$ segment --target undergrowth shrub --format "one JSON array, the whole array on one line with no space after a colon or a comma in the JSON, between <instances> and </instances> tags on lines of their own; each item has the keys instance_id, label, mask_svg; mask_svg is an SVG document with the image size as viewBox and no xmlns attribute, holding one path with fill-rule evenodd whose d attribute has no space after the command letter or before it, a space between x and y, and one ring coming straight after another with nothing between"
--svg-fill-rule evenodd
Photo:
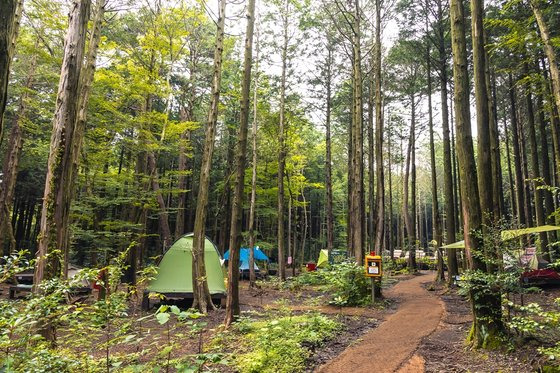
<instances>
[{"instance_id":1,"label":"undergrowth shrub","mask_svg":"<svg viewBox=\"0 0 560 373\"><path fill-rule=\"evenodd\" d=\"M201 370L205 364L219 362L222 356L218 354L207 355L202 353L202 330L207 323L194 320L201 316L196 313L180 311L177 307L161 308L156 313L141 317L136 287L121 286L120 280L127 269L126 258L129 251L124 251L107 266L101 270L107 275L100 279L100 269L83 269L71 279L56 278L42 282L39 286L41 291L17 300L0 299L0 372L101 372L118 371L133 372L156 371L164 367L168 370L172 367L183 372ZM25 251L2 259L0 266L0 280L7 280L16 274L33 266L33 261L25 261ZM83 285L83 280L96 281L106 289L106 297L100 300L73 298L73 289ZM179 359L175 356L185 339L199 340L199 353L193 355L183 354ZM138 286L150 280L155 272L153 267L145 267L139 274ZM41 332L47 324L52 329L55 337L53 342L45 340ZM154 321L166 329L153 327ZM174 328L183 327L171 333L171 321Z\"/></svg>"},{"instance_id":2,"label":"undergrowth shrub","mask_svg":"<svg viewBox=\"0 0 560 373\"><path fill-rule=\"evenodd\" d=\"M542 306L536 303L530 303L524 306L516 305L510 302L507 304L515 310L515 315L513 315L507 324L510 329L519 336L536 340L542 345L536 349L547 361L543 365L548 367L550 371L560 371L560 298L556 298L552 309L545 310Z\"/></svg>"},{"instance_id":3,"label":"undergrowth shrub","mask_svg":"<svg viewBox=\"0 0 560 373\"><path fill-rule=\"evenodd\" d=\"M408 273L407 260L408 259L402 258L396 258L395 260L391 260L391 259L387 257L383 257L384 259L383 264L384 272L392 272L390 273L397 274Z\"/></svg>"},{"instance_id":4,"label":"undergrowth shrub","mask_svg":"<svg viewBox=\"0 0 560 373\"><path fill-rule=\"evenodd\" d=\"M339 306L360 306L370 303L371 299L371 280L364 275L365 271L363 266L358 265L355 261L350 260L333 266L329 271L325 271L323 275L327 284L330 288L333 294L333 298L330 303Z\"/></svg>"},{"instance_id":5,"label":"undergrowth shrub","mask_svg":"<svg viewBox=\"0 0 560 373\"><path fill-rule=\"evenodd\" d=\"M273 316L263 320L256 320L249 318L241 318L230 331L225 332L225 334L231 333L226 337L222 336L222 343L227 340L227 344L239 346L239 350L235 351L232 356L233 362L238 371L250 373L285 373L300 372L305 369L305 360L310 356L310 348L321 345L324 341L333 337L342 326L337 321L316 313L308 313L300 315L285 315L278 317ZM218 342L215 346L220 346Z\"/></svg>"}]
</instances>

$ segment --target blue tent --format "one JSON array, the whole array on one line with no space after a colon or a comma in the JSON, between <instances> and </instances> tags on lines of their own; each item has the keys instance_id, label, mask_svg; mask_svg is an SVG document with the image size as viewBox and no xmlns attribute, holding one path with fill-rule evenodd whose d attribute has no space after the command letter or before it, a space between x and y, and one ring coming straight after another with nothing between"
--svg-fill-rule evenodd
<instances>
[{"instance_id":1,"label":"blue tent","mask_svg":"<svg viewBox=\"0 0 560 373\"><path fill-rule=\"evenodd\" d=\"M249 260L250 252L249 248L241 248L240 253L240 270L249 270ZM260 250L257 246L254 250L254 260L267 261L270 259ZM224 260L229 260L230 251L228 250L224 255ZM255 269L258 270L258 268L255 262Z\"/></svg>"}]
</instances>

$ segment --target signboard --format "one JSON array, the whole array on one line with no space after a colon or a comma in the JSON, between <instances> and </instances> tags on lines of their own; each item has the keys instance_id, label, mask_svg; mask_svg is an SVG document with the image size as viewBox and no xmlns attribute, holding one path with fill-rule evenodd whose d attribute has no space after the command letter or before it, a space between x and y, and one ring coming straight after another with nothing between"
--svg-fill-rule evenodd
<instances>
[{"instance_id":1,"label":"signboard","mask_svg":"<svg viewBox=\"0 0 560 373\"><path fill-rule=\"evenodd\" d=\"M365 258L365 269L366 267L365 273L366 277L381 277L382 275L382 260L381 256L375 255L366 255Z\"/></svg>"}]
</instances>

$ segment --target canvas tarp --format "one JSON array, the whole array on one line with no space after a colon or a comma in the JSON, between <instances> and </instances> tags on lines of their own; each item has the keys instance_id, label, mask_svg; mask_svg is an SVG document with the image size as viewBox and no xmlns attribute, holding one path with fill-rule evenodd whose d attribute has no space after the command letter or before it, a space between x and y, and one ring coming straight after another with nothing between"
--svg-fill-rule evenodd
<instances>
[{"instance_id":1,"label":"canvas tarp","mask_svg":"<svg viewBox=\"0 0 560 373\"><path fill-rule=\"evenodd\" d=\"M526 234L546 232L549 231L560 230L560 226L545 225L537 227L511 230L505 230L501 232L501 240L506 241ZM442 246L442 248L447 249L465 249L465 244L464 240Z\"/></svg>"},{"instance_id":2,"label":"canvas tarp","mask_svg":"<svg viewBox=\"0 0 560 373\"><path fill-rule=\"evenodd\" d=\"M502 241L513 239L522 235L534 233L538 233L557 230L560 230L560 226L545 225L539 226L531 228L526 228L510 230L505 230L501 232L501 237Z\"/></svg>"},{"instance_id":3,"label":"canvas tarp","mask_svg":"<svg viewBox=\"0 0 560 373\"><path fill-rule=\"evenodd\" d=\"M317 262L317 267L321 268L322 267L326 266L328 263L329 257L328 250L324 249L321 249L319 255Z\"/></svg>"},{"instance_id":4,"label":"canvas tarp","mask_svg":"<svg viewBox=\"0 0 560 373\"><path fill-rule=\"evenodd\" d=\"M442 246L441 248L448 249L463 249L465 248L465 244L464 240Z\"/></svg>"},{"instance_id":5,"label":"canvas tarp","mask_svg":"<svg viewBox=\"0 0 560 373\"><path fill-rule=\"evenodd\" d=\"M164 255L158 267L158 272L154 280L151 281L147 290L151 292L166 293L193 293L192 278L192 257L193 237L192 233L183 236L176 241L168 250ZM225 294L225 289L224 276L220 260L220 255L212 241L206 237L204 246L206 271L209 289L211 294Z\"/></svg>"}]
</instances>

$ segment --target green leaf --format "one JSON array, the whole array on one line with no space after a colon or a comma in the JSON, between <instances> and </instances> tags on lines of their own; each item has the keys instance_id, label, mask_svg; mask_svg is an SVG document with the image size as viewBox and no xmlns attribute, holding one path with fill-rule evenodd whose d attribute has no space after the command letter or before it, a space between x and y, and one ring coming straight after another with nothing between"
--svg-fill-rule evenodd
<instances>
[{"instance_id":1,"label":"green leaf","mask_svg":"<svg viewBox=\"0 0 560 373\"><path fill-rule=\"evenodd\" d=\"M168 313L159 313L155 315L158 322L162 325L166 324L169 320L170 318L170 314Z\"/></svg>"}]
</instances>

